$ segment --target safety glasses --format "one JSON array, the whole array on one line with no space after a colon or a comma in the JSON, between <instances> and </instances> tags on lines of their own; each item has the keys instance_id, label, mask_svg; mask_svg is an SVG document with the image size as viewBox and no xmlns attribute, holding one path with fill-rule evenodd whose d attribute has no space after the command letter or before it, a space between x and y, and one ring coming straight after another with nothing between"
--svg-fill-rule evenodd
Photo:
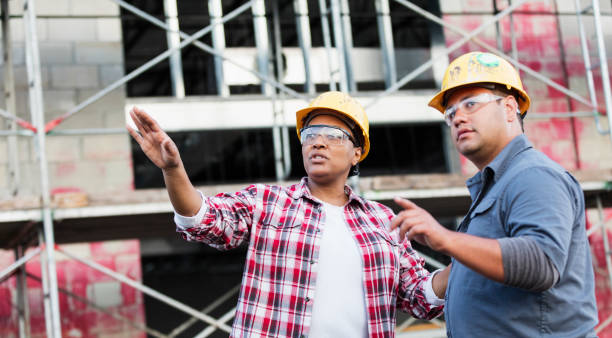
<instances>
[{"instance_id":1,"label":"safety glasses","mask_svg":"<svg viewBox=\"0 0 612 338\"><path fill-rule=\"evenodd\" d=\"M488 93L484 93L471 97L469 97L445 109L444 115L447 126L451 126L457 111L460 109L466 114L470 114L474 113L480 109L487 104L493 101L504 99L503 97Z\"/></svg>"},{"instance_id":2,"label":"safety glasses","mask_svg":"<svg viewBox=\"0 0 612 338\"><path fill-rule=\"evenodd\" d=\"M311 125L306 127L305 127L300 130L300 139L302 145L310 145L314 144L319 136L321 137L323 143L327 145L342 145L348 140L355 144L355 143L349 132L341 128L333 126L325 125Z\"/></svg>"}]
</instances>

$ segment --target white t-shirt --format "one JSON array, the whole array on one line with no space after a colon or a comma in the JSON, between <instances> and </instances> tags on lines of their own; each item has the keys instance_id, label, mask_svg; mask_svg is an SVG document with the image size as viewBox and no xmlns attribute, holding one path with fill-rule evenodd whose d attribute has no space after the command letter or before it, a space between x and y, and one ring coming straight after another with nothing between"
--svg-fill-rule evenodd
<instances>
[{"instance_id":1,"label":"white t-shirt","mask_svg":"<svg viewBox=\"0 0 612 338\"><path fill-rule=\"evenodd\" d=\"M318 268L316 280L315 295L312 310L312 318L309 336L314 338L325 337L368 337L368 330L364 288L363 283L363 262L360 250L344 217L343 207L336 206L323 202L324 213L326 217L322 225L322 237L320 241Z\"/></svg>"}]
</instances>

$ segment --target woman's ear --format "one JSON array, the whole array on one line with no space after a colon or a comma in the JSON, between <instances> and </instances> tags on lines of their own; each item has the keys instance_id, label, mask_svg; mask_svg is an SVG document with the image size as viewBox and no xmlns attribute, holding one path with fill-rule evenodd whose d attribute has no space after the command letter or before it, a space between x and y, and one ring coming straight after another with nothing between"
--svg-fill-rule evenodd
<instances>
[{"instance_id":1,"label":"woman's ear","mask_svg":"<svg viewBox=\"0 0 612 338\"><path fill-rule=\"evenodd\" d=\"M360 147L354 147L354 154L353 158L351 162L353 166L357 165L358 164L361 157L362 152L362 148Z\"/></svg>"}]
</instances>

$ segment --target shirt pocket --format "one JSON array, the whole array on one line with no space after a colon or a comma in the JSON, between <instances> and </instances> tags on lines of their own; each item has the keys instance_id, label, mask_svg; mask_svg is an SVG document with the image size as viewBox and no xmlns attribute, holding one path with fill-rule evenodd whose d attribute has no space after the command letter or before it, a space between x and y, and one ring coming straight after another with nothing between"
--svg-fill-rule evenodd
<instances>
[{"instance_id":1,"label":"shirt pocket","mask_svg":"<svg viewBox=\"0 0 612 338\"><path fill-rule=\"evenodd\" d=\"M307 244L311 242L311 238L303 233L303 222L299 219L286 218L286 219L260 223L257 229L257 233L254 239L254 253L256 263L261 267L262 276L273 279L277 279L282 271L291 267L297 267L302 265L310 255Z\"/></svg>"},{"instance_id":2,"label":"shirt pocket","mask_svg":"<svg viewBox=\"0 0 612 338\"><path fill-rule=\"evenodd\" d=\"M485 198L472 211L470 215L470 222L466 233L487 238L497 238L506 237L503 225L499 219L497 206L498 200L497 198Z\"/></svg>"},{"instance_id":3,"label":"shirt pocket","mask_svg":"<svg viewBox=\"0 0 612 338\"><path fill-rule=\"evenodd\" d=\"M367 247L371 248L370 252L366 252L365 255L371 255L371 259L369 261L375 266L372 270L371 266L369 270L378 272L376 278L387 286L387 291L394 290L397 288L399 279L400 272L399 265L400 251L403 247L388 233L384 232L384 230L376 229L373 233L376 240L375 244Z\"/></svg>"}]
</instances>

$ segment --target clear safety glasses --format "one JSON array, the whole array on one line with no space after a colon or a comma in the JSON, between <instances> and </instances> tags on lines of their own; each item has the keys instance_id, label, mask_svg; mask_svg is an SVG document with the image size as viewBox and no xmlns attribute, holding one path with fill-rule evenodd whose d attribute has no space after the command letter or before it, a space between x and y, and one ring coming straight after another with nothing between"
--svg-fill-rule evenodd
<instances>
[{"instance_id":1,"label":"clear safety glasses","mask_svg":"<svg viewBox=\"0 0 612 338\"><path fill-rule=\"evenodd\" d=\"M461 109L464 113L469 114L474 113L480 109L485 105L493 101L504 99L503 97L488 93L484 93L471 97L469 97L445 109L444 115L447 126L451 126L455 116L458 110Z\"/></svg>"},{"instance_id":2,"label":"clear safety glasses","mask_svg":"<svg viewBox=\"0 0 612 338\"><path fill-rule=\"evenodd\" d=\"M349 132L341 128L333 126L323 125L312 125L301 129L300 132L301 145L310 145L314 144L319 136L321 137L323 143L327 145L342 145L348 140L355 144Z\"/></svg>"}]
</instances>

